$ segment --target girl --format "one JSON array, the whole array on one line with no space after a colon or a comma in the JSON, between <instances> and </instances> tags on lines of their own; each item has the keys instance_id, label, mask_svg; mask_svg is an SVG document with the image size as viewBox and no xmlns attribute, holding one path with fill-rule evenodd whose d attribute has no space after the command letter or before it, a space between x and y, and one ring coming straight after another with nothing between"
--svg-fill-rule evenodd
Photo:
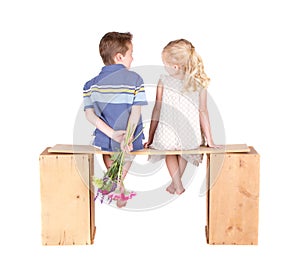
<instances>
[{"instance_id":1,"label":"girl","mask_svg":"<svg viewBox=\"0 0 300 273\"><path fill-rule=\"evenodd\" d=\"M162 60L166 70L169 75L162 75L158 83L156 97L156 102L153 111L150 125L148 142L145 143L145 148L149 147L161 150L190 150L199 148L199 146L204 144L204 136L206 141L207 146L217 148L220 146L215 145L212 137L207 106L207 88L210 80L204 71L203 63L201 58L197 53L192 43L184 39L180 39L169 42L164 48L162 52ZM182 194L185 190L182 183L181 178L186 167L188 161L197 166L201 163L203 155L182 155L165 155L166 164L172 180L170 185L165 189L172 194ZM151 160L157 160L160 158L151 156Z\"/></svg>"}]
</instances>

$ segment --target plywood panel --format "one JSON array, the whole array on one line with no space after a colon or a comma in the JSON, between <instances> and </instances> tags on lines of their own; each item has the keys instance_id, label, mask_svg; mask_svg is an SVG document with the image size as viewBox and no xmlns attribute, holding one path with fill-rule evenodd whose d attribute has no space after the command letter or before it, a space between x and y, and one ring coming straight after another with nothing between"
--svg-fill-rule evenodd
<instances>
[{"instance_id":1,"label":"plywood panel","mask_svg":"<svg viewBox=\"0 0 300 273\"><path fill-rule=\"evenodd\" d=\"M209 178L210 182L208 196L208 234L208 242L211 244L258 244L258 216L259 194L259 162L260 158L256 151L251 147L250 153L234 154L214 154L210 155L209 174Z\"/></svg>"},{"instance_id":2,"label":"plywood panel","mask_svg":"<svg viewBox=\"0 0 300 273\"><path fill-rule=\"evenodd\" d=\"M91 228L94 224L93 216L94 214L93 208L94 202L92 202L89 188L90 178L90 155L84 154L73 155L71 154L50 154L46 151L40 155L40 188L41 196L42 244L48 245L92 244L93 236Z\"/></svg>"}]
</instances>

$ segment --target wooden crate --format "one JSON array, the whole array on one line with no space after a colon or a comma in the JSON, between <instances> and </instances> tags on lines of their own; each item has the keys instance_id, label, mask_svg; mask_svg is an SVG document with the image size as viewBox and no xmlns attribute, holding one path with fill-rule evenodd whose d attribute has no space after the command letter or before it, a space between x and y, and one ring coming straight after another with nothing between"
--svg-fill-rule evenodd
<instances>
[{"instance_id":1,"label":"wooden crate","mask_svg":"<svg viewBox=\"0 0 300 273\"><path fill-rule=\"evenodd\" d=\"M207 184L208 188L207 195L207 224L206 228L207 242L210 244L223 244L254 245L258 244L258 219L259 197L260 156L252 146L249 153L238 153L212 154L208 155L207 166Z\"/></svg>"},{"instance_id":2,"label":"wooden crate","mask_svg":"<svg viewBox=\"0 0 300 273\"><path fill-rule=\"evenodd\" d=\"M93 186L91 184L91 180L94 170L94 160L92 154L77 154L49 153L48 148L39 156L40 166L40 181L42 232L42 245L78 245L93 244L95 233L95 215Z\"/></svg>"}]
</instances>

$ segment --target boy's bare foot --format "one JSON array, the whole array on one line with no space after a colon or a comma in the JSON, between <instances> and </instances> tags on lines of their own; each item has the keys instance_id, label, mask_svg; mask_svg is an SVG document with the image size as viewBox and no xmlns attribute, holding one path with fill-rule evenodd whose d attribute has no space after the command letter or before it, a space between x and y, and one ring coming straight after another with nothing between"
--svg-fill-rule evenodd
<instances>
[{"instance_id":1,"label":"boy's bare foot","mask_svg":"<svg viewBox=\"0 0 300 273\"><path fill-rule=\"evenodd\" d=\"M121 200L119 198L116 202L117 207L120 208L125 207L127 203L127 201L125 200Z\"/></svg>"},{"instance_id":2,"label":"boy's bare foot","mask_svg":"<svg viewBox=\"0 0 300 273\"><path fill-rule=\"evenodd\" d=\"M174 194L175 193L175 189L173 183L172 183L166 188L166 192L167 190L170 194Z\"/></svg>"}]
</instances>

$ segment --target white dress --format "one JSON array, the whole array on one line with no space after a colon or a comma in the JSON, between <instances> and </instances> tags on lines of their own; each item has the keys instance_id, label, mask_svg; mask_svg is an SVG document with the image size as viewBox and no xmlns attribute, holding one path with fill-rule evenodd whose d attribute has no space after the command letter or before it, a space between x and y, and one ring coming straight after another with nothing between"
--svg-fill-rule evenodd
<instances>
[{"instance_id":1,"label":"white dress","mask_svg":"<svg viewBox=\"0 0 300 273\"><path fill-rule=\"evenodd\" d=\"M200 127L199 112L199 101L200 91L187 91L183 90L183 81L163 74L160 78L163 84L162 104L161 108L159 121L151 147L158 150L190 150L199 148L204 142ZM182 157L193 164L197 166L201 163L203 156L195 154L191 155L187 155L183 154ZM160 156L151 156L149 160L153 162L165 158Z\"/></svg>"}]
</instances>

